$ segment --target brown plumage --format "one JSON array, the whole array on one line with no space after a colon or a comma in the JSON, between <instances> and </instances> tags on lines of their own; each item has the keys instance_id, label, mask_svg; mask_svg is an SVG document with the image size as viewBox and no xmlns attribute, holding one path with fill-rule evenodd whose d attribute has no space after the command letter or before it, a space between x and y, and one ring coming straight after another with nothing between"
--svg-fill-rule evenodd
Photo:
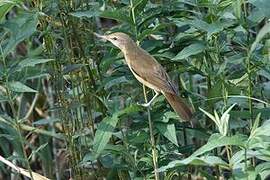
<instances>
[{"instance_id":1,"label":"brown plumage","mask_svg":"<svg viewBox=\"0 0 270 180\"><path fill-rule=\"evenodd\" d=\"M184 120L191 120L192 116L192 113L190 109L185 103L182 98L181 98L178 96L174 94L168 93L164 92L166 93L163 93L163 94L169 103L177 114Z\"/></svg>"},{"instance_id":2,"label":"brown plumage","mask_svg":"<svg viewBox=\"0 0 270 180\"><path fill-rule=\"evenodd\" d=\"M178 96L177 89L173 83L163 67L147 52L138 46L136 44L129 36L123 33L113 33L113 34L101 36L102 35L97 35L97 36L110 41L121 50L124 54L125 59L128 66L137 80L146 86L152 89L156 92L161 92L178 115L184 120L191 120L192 114L191 110L186 104L183 99Z\"/></svg>"}]
</instances>

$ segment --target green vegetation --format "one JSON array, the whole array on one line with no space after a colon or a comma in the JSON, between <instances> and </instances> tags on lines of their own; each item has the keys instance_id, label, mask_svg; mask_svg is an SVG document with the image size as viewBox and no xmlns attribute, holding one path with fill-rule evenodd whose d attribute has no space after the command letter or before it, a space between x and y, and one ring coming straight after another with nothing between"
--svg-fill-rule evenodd
<instances>
[{"instance_id":1,"label":"green vegetation","mask_svg":"<svg viewBox=\"0 0 270 180\"><path fill-rule=\"evenodd\" d=\"M0 162L0 179L11 179L29 177L33 179L97 179L186 179L267 179L270 175L270 51L269 31L270 5L269 0L173 0L169 1L125 0L96 1L80 0L0 0ZM181 121L162 96L157 97L150 110L140 106L136 102L142 103L154 95L152 90L143 87L133 76L123 61L123 56L118 49L111 44L97 40L92 32L107 33L119 31L126 32L161 63L178 86L181 94L194 110L194 127Z\"/></svg>"}]
</instances>

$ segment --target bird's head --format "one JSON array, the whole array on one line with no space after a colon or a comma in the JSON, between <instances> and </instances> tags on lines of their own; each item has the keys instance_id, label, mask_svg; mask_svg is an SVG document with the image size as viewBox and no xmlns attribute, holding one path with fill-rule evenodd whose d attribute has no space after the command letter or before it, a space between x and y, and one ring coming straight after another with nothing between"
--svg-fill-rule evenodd
<instances>
[{"instance_id":1,"label":"bird's head","mask_svg":"<svg viewBox=\"0 0 270 180\"><path fill-rule=\"evenodd\" d=\"M115 32L117 33L113 33L108 35L100 35L96 33L94 33L97 37L102 38L102 39L110 41L110 42L123 51L124 51L129 44L133 44L134 43L132 39L126 34L121 32Z\"/></svg>"}]
</instances>

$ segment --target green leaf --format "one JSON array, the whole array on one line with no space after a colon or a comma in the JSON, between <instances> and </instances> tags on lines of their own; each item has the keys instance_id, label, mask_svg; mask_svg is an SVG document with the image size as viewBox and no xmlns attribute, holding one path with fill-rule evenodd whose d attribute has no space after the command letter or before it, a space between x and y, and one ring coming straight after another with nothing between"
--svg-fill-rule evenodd
<instances>
[{"instance_id":1,"label":"green leaf","mask_svg":"<svg viewBox=\"0 0 270 180\"><path fill-rule=\"evenodd\" d=\"M217 21L210 24L207 23L207 22L197 19L196 20L188 21L189 24L193 26L197 29L202 30L206 32L207 32L207 39L209 39L213 34L221 32L224 28L231 26L233 23L229 21L221 22Z\"/></svg>"},{"instance_id":2,"label":"green leaf","mask_svg":"<svg viewBox=\"0 0 270 180\"><path fill-rule=\"evenodd\" d=\"M216 114L216 110L215 112L215 116L214 116L201 108L198 109L201 111L206 115L212 120L213 120L218 127L220 126L219 117L217 119Z\"/></svg>"},{"instance_id":3,"label":"green leaf","mask_svg":"<svg viewBox=\"0 0 270 180\"><path fill-rule=\"evenodd\" d=\"M167 170L168 169L173 168L178 166L189 165L206 166L213 166L220 165L225 167L229 167L229 165L219 157L215 156L209 156L195 157L191 156L187 158L182 160L176 160L171 162L167 165L160 168L159 167L159 172L162 172Z\"/></svg>"},{"instance_id":4,"label":"green leaf","mask_svg":"<svg viewBox=\"0 0 270 180\"><path fill-rule=\"evenodd\" d=\"M100 12L96 10L92 9L91 10L83 11L78 11L70 13L69 14L71 15L79 18L84 17L89 18L97 16L101 15L100 14Z\"/></svg>"},{"instance_id":5,"label":"green leaf","mask_svg":"<svg viewBox=\"0 0 270 180\"><path fill-rule=\"evenodd\" d=\"M112 19L122 22L129 23L127 24L133 25L133 23L131 19L128 15L128 13L120 10L116 10L112 11L103 11L100 15L100 17Z\"/></svg>"},{"instance_id":6,"label":"green leaf","mask_svg":"<svg viewBox=\"0 0 270 180\"><path fill-rule=\"evenodd\" d=\"M57 122L60 122L60 119L56 118L44 118L46 119L41 119L36 121L32 123L32 125L39 126L44 125L48 125L53 124Z\"/></svg>"},{"instance_id":7,"label":"green leaf","mask_svg":"<svg viewBox=\"0 0 270 180\"><path fill-rule=\"evenodd\" d=\"M13 1L6 0L2 0L4 1L0 2L0 21L2 21L7 13L8 13L15 4Z\"/></svg>"},{"instance_id":8,"label":"green leaf","mask_svg":"<svg viewBox=\"0 0 270 180\"><path fill-rule=\"evenodd\" d=\"M96 157L98 157L100 154L105 148L110 139L119 120L119 117L125 114L127 114L138 111L141 109L140 107L136 105L132 105L120 111L115 112L113 115L114 116L104 118L98 127L94 138L93 147L94 152Z\"/></svg>"},{"instance_id":9,"label":"green leaf","mask_svg":"<svg viewBox=\"0 0 270 180\"><path fill-rule=\"evenodd\" d=\"M47 62L54 61L54 59L38 59L29 58L22 60L19 64L19 66L24 67L33 67L38 64L42 64Z\"/></svg>"},{"instance_id":10,"label":"green leaf","mask_svg":"<svg viewBox=\"0 0 270 180\"><path fill-rule=\"evenodd\" d=\"M126 150L125 146L121 145L114 145L108 144L105 149L108 151L109 149L110 152L119 153L121 154L122 153Z\"/></svg>"},{"instance_id":11,"label":"green leaf","mask_svg":"<svg viewBox=\"0 0 270 180\"><path fill-rule=\"evenodd\" d=\"M232 105L222 114L222 115L220 119L220 123L221 127L219 127L219 129L220 133L224 136L226 136L228 131L228 122L230 117L229 113L236 104L236 103Z\"/></svg>"},{"instance_id":12,"label":"green leaf","mask_svg":"<svg viewBox=\"0 0 270 180\"><path fill-rule=\"evenodd\" d=\"M21 0L1 0L0 3L0 21L2 21L3 20L5 16L12 8L13 7L17 4L23 1Z\"/></svg>"},{"instance_id":13,"label":"green leaf","mask_svg":"<svg viewBox=\"0 0 270 180\"><path fill-rule=\"evenodd\" d=\"M32 133L35 133L48 136L57 138L58 139L64 140L65 139L63 135L64 134L58 133L54 133L56 132L49 131L35 127L29 126L24 124L20 124L20 128L25 131L28 131Z\"/></svg>"},{"instance_id":14,"label":"green leaf","mask_svg":"<svg viewBox=\"0 0 270 180\"><path fill-rule=\"evenodd\" d=\"M213 156L209 156L197 157L199 156L214 149L215 148L224 146L229 145L234 145L242 147L245 147L247 138L246 136L240 134L229 137L220 135L221 134L213 134L208 140L207 144L206 144L197 150L190 156L187 158L182 160L178 160L170 162L168 165L164 166L159 169L160 171L164 171L170 168L177 166L185 165L189 164L196 165L208 165L212 166L217 165L222 165L228 167L229 167L229 165L221 159L218 157Z\"/></svg>"},{"instance_id":15,"label":"green leaf","mask_svg":"<svg viewBox=\"0 0 270 180\"><path fill-rule=\"evenodd\" d=\"M86 65L84 64L68 64L64 66L63 73L65 74L69 74L67 73L78 71L83 67Z\"/></svg>"},{"instance_id":16,"label":"green leaf","mask_svg":"<svg viewBox=\"0 0 270 180\"><path fill-rule=\"evenodd\" d=\"M144 132L146 131L143 131L139 132L133 135L134 136L129 136L128 141L132 144L142 144L146 142L148 139L149 141L149 133Z\"/></svg>"},{"instance_id":17,"label":"green leaf","mask_svg":"<svg viewBox=\"0 0 270 180\"><path fill-rule=\"evenodd\" d=\"M148 36L157 32L161 30L162 29L168 28L167 27L172 25L172 23L161 23L163 24L158 24L158 25L150 29L147 29L145 30L139 35L138 40L141 41Z\"/></svg>"},{"instance_id":18,"label":"green leaf","mask_svg":"<svg viewBox=\"0 0 270 180\"><path fill-rule=\"evenodd\" d=\"M211 135L211 136L208 140L207 144L206 144L194 152L191 156L198 156L203 154L209 151L210 151L215 148L224 146L229 145L233 145L237 146L244 147L246 146L247 136L240 134L228 137L226 136L222 136L221 134L217 134L218 133Z\"/></svg>"},{"instance_id":19,"label":"green leaf","mask_svg":"<svg viewBox=\"0 0 270 180\"><path fill-rule=\"evenodd\" d=\"M252 44L250 49L250 53L249 51L250 55L255 49L258 44L263 38L264 36L270 32L270 22L267 22L259 32L256 37L256 39Z\"/></svg>"},{"instance_id":20,"label":"green leaf","mask_svg":"<svg viewBox=\"0 0 270 180\"><path fill-rule=\"evenodd\" d=\"M258 9L254 8L256 9L252 9L252 12L251 10L249 17L248 15L248 20L252 21L254 23L251 25L255 26L262 21L265 17L263 12Z\"/></svg>"},{"instance_id":21,"label":"green leaf","mask_svg":"<svg viewBox=\"0 0 270 180\"><path fill-rule=\"evenodd\" d=\"M8 101L8 97L7 96L0 93L0 103L3 102Z\"/></svg>"},{"instance_id":22,"label":"green leaf","mask_svg":"<svg viewBox=\"0 0 270 180\"><path fill-rule=\"evenodd\" d=\"M122 83L127 83L130 81L124 76L120 76L122 77L118 77L111 80L105 84L104 89L107 90L111 88L112 86L121 84Z\"/></svg>"},{"instance_id":23,"label":"green leaf","mask_svg":"<svg viewBox=\"0 0 270 180\"><path fill-rule=\"evenodd\" d=\"M143 10L147 4L148 2L148 0L139 0L139 2L135 4L133 8L134 8L134 11L136 15L142 12L143 12Z\"/></svg>"},{"instance_id":24,"label":"green leaf","mask_svg":"<svg viewBox=\"0 0 270 180\"><path fill-rule=\"evenodd\" d=\"M192 44L186 47L175 56L172 60L181 60L186 58L192 55L196 55L196 54L200 53L206 49L206 46L204 44L200 43L195 43L193 44Z\"/></svg>"},{"instance_id":25,"label":"green leaf","mask_svg":"<svg viewBox=\"0 0 270 180\"><path fill-rule=\"evenodd\" d=\"M35 92L33 93L37 92L37 91L29 87L18 81L14 81L16 82L9 82L6 84L8 88L12 91L17 92L22 92L20 93L27 92Z\"/></svg>"},{"instance_id":26,"label":"green leaf","mask_svg":"<svg viewBox=\"0 0 270 180\"><path fill-rule=\"evenodd\" d=\"M270 5L269 0L249 0L249 2L258 8L260 12L261 11L265 16L266 17L270 18L268 17L270 17L270 13L269 8L270 10Z\"/></svg>"},{"instance_id":27,"label":"green leaf","mask_svg":"<svg viewBox=\"0 0 270 180\"><path fill-rule=\"evenodd\" d=\"M160 133L164 136L170 141L177 146L179 146L177 140L175 126L174 124L167 124L161 123L157 123L156 126Z\"/></svg>"},{"instance_id":28,"label":"green leaf","mask_svg":"<svg viewBox=\"0 0 270 180\"><path fill-rule=\"evenodd\" d=\"M256 157L256 159L259 159L265 161L269 161L269 151L266 155L265 153L266 157L266 159L264 156L261 150L261 149L258 151L249 149L245 150L244 149L239 151L238 151L234 154L233 155L230 160L229 162L230 166L234 169L240 166L241 166L241 165L246 159L250 159Z\"/></svg>"},{"instance_id":29,"label":"green leaf","mask_svg":"<svg viewBox=\"0 0 270 180\"><path fill-rule=\"evenodd\" d=\"M10 33L11 34L7 44L5 46L3 52L4 57L14 49L16 45L27 38L28 38L36 31L36 27L38 22L38 13L22 13L15 18L10 20L3 24L3 27L7 29Z\"/></svg>"},{"instance_id":30,"label":"green leaf","mask_svg":"<svg viewBox=\"0 0 270 180\"><path fill-rule=\"evenodd\" d=\"M244 1L240 0L234 0L232 5L235 16L239 19L241 19L242 11L242 2Z\"/></svg>"},{"instance_id":31,"label":"green leaf","mask_svg":"<svg viewBox=\"0 0 270 180\"><path fill-rule=\"evenodd\" d=\"M110 139L119 119L117 115L113 115L112 117L108 117L104 118L100 124L99 125L96 132L94 139L94 144L93 149L97 156L103 151Z\"/></svg>"},{"instance_id":32,"label":"green leaf","mask_svg":"<svg viewBox=\"0 0 270 180\"><path fill-rule=\"evenodd\" d=\"M19 62L18 67L19 65L19 70L18 68L19 72L22 68L29 67L33 67L38 64L41 64L55 60L53 59L38 59L28 58L26 59L25 59Z\"/></svg>"},{"instance_id":33,"label":"green leaf","mask_svg":"<svg viewBox=\"0 0 270 180\"><path fill-rule=\"evenodd\" d=\"M155 9L156 8L151 9L154 11L149 10L152 12L149 12L149 15L143 16L142 15L142 20L139 22L137 26L138 26L138 29L145 29L142 27L146 26L145 27L150 25L153 20L156 19L157 16L161 16L162 12L163 11L159 8Z\"/></svg>"},{"instance_id":34,"label":"green leaf","mask_svg":"<svg viewBox=\"0 0 270 180\"><path fill-rule=\"evenodd\" d=\"M270 126L270 120L265 121L260 127L259 127L252 131L252 135L251 133L249 139L248 144L249 148L253 148L258 147L258 139L259 141L261 146L262 146L264 141L266 142L267 141L263 140L263 137L265 137L269 138L270 134L270 130L269 132Z\"/></svg>"},{"instance_id":35,"label":"green leaf","mask_svg":"<svg viewBox=\"0 0 270 180\"><path fill-rule=\"evenodd\" d=\"M15 125L16 125L14 121L13 122L11 118L10 120L10 118L6 116L0 115L0 122L3 123L4 123L10 126L15 127Z\"/></svg>"},{"instance_id":36,"label":"green leaf","mask_svg":"<svg viewBox=\"0 0 270 180\"><path fill-rule=\"evenodd\" d=\"M260 120L261 114L260 112L256 117L255 121L252 127L249 138L252 138L256 131L254 131L258 128Z\"/></svg>"},{"instance_id":37,"label":"green leaf","mask_svg":"<svg viewBox=\"0 0 270 180\"><path fill-rule=\"evenodd\" d=\"M269 179L270 173L270 162L265 162L263 163L262 163L256 166L255 169L256 173L259 174L260 174L261 179L267 179L267 176Z\"/></svg>"},{"instance_id":38,"label":"green leaf","mask_svg":"<svg viewBox=\"0 0 270 180\"><path fill-rule=\"evenodd\" d=\"M44 149L48 144L48 142L45 143L41 145L36 149L32 150L31 154L29 154L31 155L27 158L30 159L36 154Z\"/></svg>"},{"instance_id":39,"label":"green leaf","mask_svg":"<svg viewBox=\"0 0 270 180\"><path fill-rule=\"evenodd\" d=\"M21 0L1 0L0 3L0 7L6 4L11 4L9 3L15 4L17 4L23 1Z\"/></svg>"},{"instance_id":40,"label":"green leaf","mask_svg":"<svg viewBox=\"0 0 270 180\"><path fill-rule=\"evenodd\" d=\"M239 151L238 151L234 154L233 155L230 160L229 163L233 168L237 166L245 159L245 153L247 156L246 158L249 158L250 157L247 150L247 153L245 150L241 150Z\"/></svg>"},{"instance_id":41,"label":"green leaf","mask_svg":"<svg viewBox=\"0 0 270 180\"><path fill-rule=\"evenodd\" d=\"M177 119L178 121L179 117L176 113L171 111L166 111L168 112L164 113L162 119L160 121L164 123L168 123L170 119Z\"/></svg>"}]
</instances>

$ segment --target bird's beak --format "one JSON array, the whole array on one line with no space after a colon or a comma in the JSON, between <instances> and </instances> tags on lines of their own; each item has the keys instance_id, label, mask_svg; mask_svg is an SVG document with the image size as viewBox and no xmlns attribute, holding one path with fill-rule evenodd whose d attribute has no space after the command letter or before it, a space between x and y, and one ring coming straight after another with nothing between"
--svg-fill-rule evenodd
<instances>
[{"instance_id":1,"label":"bird's beak","mask_svg":"<svg viewBox=\"0 0 270 180\"><path fill-rule=\"evenodd\" d=\"M94 32L94 35L99 38L105 41L107 41L107 37L105 35L101 35Z\"/></svg>"}]
</instances>

